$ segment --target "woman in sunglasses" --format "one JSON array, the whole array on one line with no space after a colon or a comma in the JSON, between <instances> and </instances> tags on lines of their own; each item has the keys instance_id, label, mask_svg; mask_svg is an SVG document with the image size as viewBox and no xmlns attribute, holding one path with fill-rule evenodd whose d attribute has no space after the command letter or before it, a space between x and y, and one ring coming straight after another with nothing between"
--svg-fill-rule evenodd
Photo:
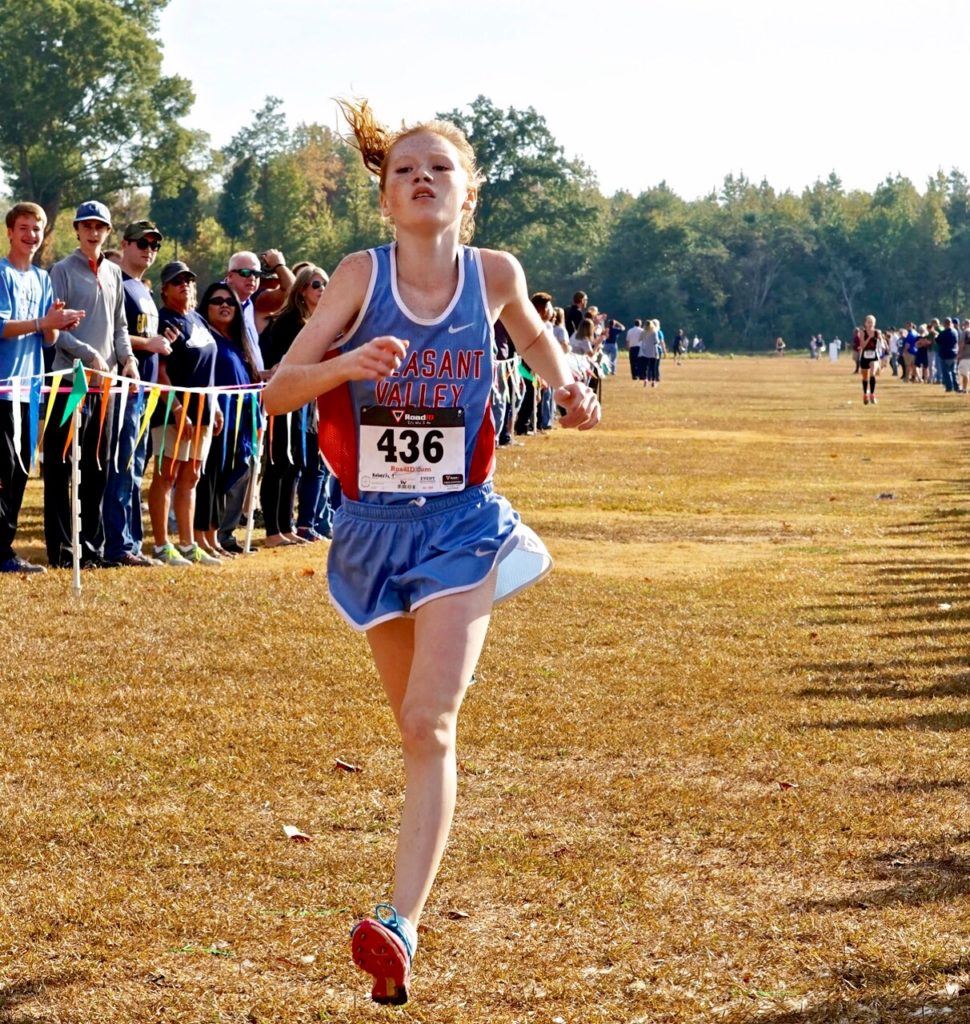
<instances>
[{"instance_id":1,"label":"woman in sunglasses","mask_svg":"<svg viewBox=\"0 0 970 1024\"><path fill-rule=\"evenodd\" d=\"M149 492L149 508L155 543L154 557L169 566L218 565L220 561L203 550L194 539L194 517L197 486L212 440L222 429L222 414L210 396L201 392L181 390L212 387L214 383L217 345L205 321L195 309L195 275L183 261L172 261L161 270L161 295L163 302L159 317L159 331L174 338L169 355L159 355L158 383L176 388L171 404L159 402L152 431L152 448L158 459ZM177 548L168 539L169 502L173 489L175 515L181 544Z\"/></svg>"},{"instance_id":2,"label":"woman in sunglasses","mask_svg":"<svg viewBox=\"0 0 970 1024\"><path fill-rule=\"evenodd\" d=\"M320 519L320 505L326 501L323 488L327 473L319 453L316 403L310 403L290 414L271 417L268 429L270 439L269 454L263 473L260 495L266 530L266 547L280 547L319 539L323 535L315 529ZM280 362L315 309L329 280L328 275L319 267L307 265L300 270L282 308L269 322L260 337L260 345L265 365L270 371ZM294 531L293 514L298 480L300 484L299 534Z\"/></svg>"},{"instance_id":3,"label":"woman in sunglasses","mask_svg":"<svg viewBox=\"0 0 970 1024\"><path fill-rule=\"evenodd\" d=\"M229 391L218 397L224 425L220 441L216 443L204 467L198 486L195 514L195 531L201 545L209 555L221 558L236 557L219 543L217 532L223 516L229 491L246 473L253 454L252 429L245 429L251 415L248 405L254 398L244 399L240 430L235 429L239 407L237 395ZM217 387L236 388L246 387L259 378L243 339L242 311L235 295L224 282L210 284L198 306L217 345L214 382Z\"/></svg>"}]
</instances>

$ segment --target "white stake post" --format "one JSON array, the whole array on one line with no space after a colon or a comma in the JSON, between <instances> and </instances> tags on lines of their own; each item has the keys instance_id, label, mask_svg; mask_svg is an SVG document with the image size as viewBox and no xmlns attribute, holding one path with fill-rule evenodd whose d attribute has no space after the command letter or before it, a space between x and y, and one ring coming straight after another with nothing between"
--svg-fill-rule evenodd
<instances>
[{"instance_id":1,"label":"white stake post","mask_svg":"<svg viewBox=\"0 0 970 1024\"><path fill-rule=\"evenodd\" d=\"M266 430L265 426L259 433L257 450L246 498L246 509L247 523L244 546L244 553L249 554L251 549L252 536L254 525L254 514L263 447L263 441Z\"/></svg>"},{"instance_id":2,"label":"white stake post","mask_svg":"<svg viewBox=\"0 0 970 1024\"><path fill-rule=\"evenodd\" d=\"M72 570L73 574L72 591L75 598L81 597L81 579L80 564L81 560L80 539L80 447L79 436L81 427L80 420L80 410L77 406L72 413L73 430L71 448L72 465L71 470L71 515L72 537Z\"/></svg>"}]
</instances>

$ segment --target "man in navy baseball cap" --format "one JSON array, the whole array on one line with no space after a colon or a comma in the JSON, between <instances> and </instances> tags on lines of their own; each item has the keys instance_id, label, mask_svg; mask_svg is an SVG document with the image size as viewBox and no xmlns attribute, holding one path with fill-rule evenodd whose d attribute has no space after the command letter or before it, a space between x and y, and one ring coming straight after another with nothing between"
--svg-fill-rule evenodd
<instances>
[{"instance_id":1,"label":"man in navy baseball cap","mask_svg":"<svg viewBox=\"0 0 970 1024\"><path fill-rule=\"evenodd\" d=\"M110 213L107 207L103 203L92 200L81 203L78 207L73 223L76 226L79 222L92 220L99 221L105 224L110 228L112 225Z\"/></svg>"}]
</instances>

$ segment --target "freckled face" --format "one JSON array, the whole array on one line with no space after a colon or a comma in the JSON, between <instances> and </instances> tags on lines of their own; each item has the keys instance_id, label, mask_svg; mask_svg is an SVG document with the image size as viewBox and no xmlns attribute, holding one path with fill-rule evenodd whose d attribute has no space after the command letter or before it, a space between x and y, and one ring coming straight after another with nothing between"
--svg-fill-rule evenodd
<instances>
[{"instance_id":1,"label":"freckled face","mask_svg":"<svg viewBox=\"0 0 970 1024\"><path fill-rule=\"evenodd\" d=\"M388 157L385 179L381 194L382 214L393 219L398 229L439 229L460 222L463 211L474 209L476 190L471 185L456 148L449 140L431 132L421 132L403 139L394 145Z\"/></svg>"}]
</instances>

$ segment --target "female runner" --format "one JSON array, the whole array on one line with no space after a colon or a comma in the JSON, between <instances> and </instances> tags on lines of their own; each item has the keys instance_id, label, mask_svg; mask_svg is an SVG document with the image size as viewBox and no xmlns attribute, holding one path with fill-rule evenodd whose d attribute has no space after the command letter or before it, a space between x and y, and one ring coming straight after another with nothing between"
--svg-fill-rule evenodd
<instances>
[{"instance_id":1,"label":"female runner","mask_svg":"<svg viewBox=\"0 0 970 1024\"><path fill-rule=\"evenodd\" d=\"M876 318L871 314L866 316L863 327L858 336L858 343L859 366L862 380L863 404L878 404L875 394L876 378L880 368L880 334L876 329Z\"/></svg>"},{"instance_id":2,"label":"female runner","mask_svg":"<svg viewBox=\"0 0 970 1024\"><path fill-rule=\"evenodd\" d=\"M600 408L590 389L574 380L563 355L534 310L520 264L509 253L469 248L480 177L468 139L452 124L434 120L392 133L377 123L367 103L342 105L367 169L379 176L381 213L394 224L395 243L349 256L340 263L314 312L264 392L266 412L279 415L319 396L321 451L340 481L344 497L335 520L327 574L332 601L351 627L365 632L401 736L406 778L405 800L397 847L392 904L378 904L375 918L358 922L352 933L352 957L374 979L371 998L380 1003L406 1003L418 922L446 845L456 800L456 718L484 642L492 605L542 577L552 564L543 545L491 485L495 433L489 403L492 380L492 324L500 317L521 354L554 389L563 427L594 428Z\"/></svg>"}]
</instances>

